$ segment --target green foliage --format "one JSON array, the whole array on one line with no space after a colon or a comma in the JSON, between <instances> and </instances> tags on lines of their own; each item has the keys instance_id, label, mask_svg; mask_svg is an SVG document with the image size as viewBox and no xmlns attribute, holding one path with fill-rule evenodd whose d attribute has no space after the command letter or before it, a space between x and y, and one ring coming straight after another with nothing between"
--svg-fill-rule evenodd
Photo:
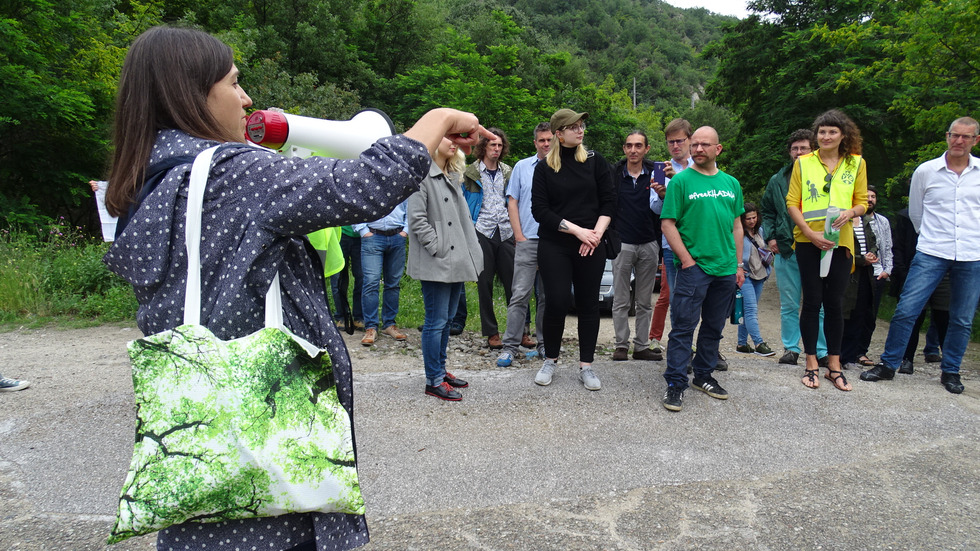
<instances>
[{"instance_id":1,"label":"green foliage","mask_svg":"<svg viewBox=\"0 0 980 551\"><path fill-rule=\"evenodd\" d=\"M12 231L0 230L0 310L0 320L7 323L29 323L33 319L55 316L68 316L100 322L129 320L134 319L137 305L132 289L125 281L108 271L101 261L109 245L95 240L63 221L38 232Z\"/></svg>"},{"instance_id":2,"label":"green foliage","mask_svg":"<svg viewBox=\"0 0 980 551\"><path fill-rule=\"evenodd\" d=\"M59 215L72 216L74 209L87 195L82 183L103 173L108 150L108 129L116 77L128 41L133 37L126 33L135 30L126 16L113 11L113 3L105 0L72 0L65 2L42 0L14 0L0 3L0 82L4 82L4 92L0 97L0 197L5 208L0 214L0 225L24 222L17 215L24 211L9 209L29 202L39 213L52 218Z\"/></svg>"}]
</instances>

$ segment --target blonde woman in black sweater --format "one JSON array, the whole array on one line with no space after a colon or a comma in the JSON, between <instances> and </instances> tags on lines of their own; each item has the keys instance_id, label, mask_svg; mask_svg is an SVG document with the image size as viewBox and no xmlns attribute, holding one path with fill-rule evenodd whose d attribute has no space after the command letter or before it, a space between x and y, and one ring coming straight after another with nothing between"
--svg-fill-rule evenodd
<instances>
[{"instance_id":1,"label":"blonde woman in black sweater","mask_svg":"<svg viewBox=\"0 0 980 551\"><path fill-rule=\"evenodd\" d=\"M535 379L536 383L543 386L551 383L556 368L567 312L571 304L571 288L574 283L574 297L578 320L580 379L588 390L600 390L601 384L592 367L599 326L598 292L607 252L601 238L609 225L616 207L616 197L609 166L601 155L585 149L583 145L587 113L577 113L569 109L559 109L551 118L550 123L555 135L545 163L539 163L535 168L532 191L532 214L539 223L538 266L545 290L546 302L543 331L546 358Z\"/></svg>"}]
</instances>

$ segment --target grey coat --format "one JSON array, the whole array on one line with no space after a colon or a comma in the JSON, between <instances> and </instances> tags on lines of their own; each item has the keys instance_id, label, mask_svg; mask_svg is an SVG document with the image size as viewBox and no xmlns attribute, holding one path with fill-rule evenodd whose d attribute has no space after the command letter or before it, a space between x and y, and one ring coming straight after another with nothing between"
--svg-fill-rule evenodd
<instances>
[{"instance_id":1,"label":"grey coat","mask_svg":"<svg viewBox=\"0 0 980 551\"><path fill-rule=\"evenodd\" d=\"M428 175L422 182L420 190L410 196L407 205L407 220L409 239L409 252L407 266L409 276L415 279L448 283L468 281L476 281L479 273L483 270L483 257L466 201L460 188L444 174L434 161L430 167Z\"/></svg>"}]
</instances>

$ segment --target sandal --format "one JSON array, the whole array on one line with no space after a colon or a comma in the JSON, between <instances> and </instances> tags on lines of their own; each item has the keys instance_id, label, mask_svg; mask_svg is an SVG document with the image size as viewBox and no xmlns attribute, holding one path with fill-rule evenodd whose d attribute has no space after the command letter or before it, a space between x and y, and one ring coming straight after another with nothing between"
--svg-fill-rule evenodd
<instances>
[{"instance_id":1,"label":"sandal","mask_svg":"<svg viewBox=\"0 0 980 551\"><path fill-rule=\"evenodd\" d=\"M869 358L865 355L862 355L858 360L858 364L862 366L867 366L869 367L874 366L874 362Z\"/></svg>"},{"instance_id":2,"label":"sandal","mask_svg":"<svg viewBox=\"0 0 980 551\"><path fill-rule=\"evenodd\" d=\"M809 388L815 389L819 388L818 369L810 370L805 368L804 376L802 380L803 384Z\"/></svg>"},{"instance_id":3,"label":"sandal","mask_svg":"<svg viewBox=\"0 0 980 551\"><path fill-rule=\"evenodd\" d=\"M845 391L850 391L850 388L845 388L849 385L845 377L841 371L828 370L824 377L831 382L838 390Z\"/></svg>"}]
</instances>

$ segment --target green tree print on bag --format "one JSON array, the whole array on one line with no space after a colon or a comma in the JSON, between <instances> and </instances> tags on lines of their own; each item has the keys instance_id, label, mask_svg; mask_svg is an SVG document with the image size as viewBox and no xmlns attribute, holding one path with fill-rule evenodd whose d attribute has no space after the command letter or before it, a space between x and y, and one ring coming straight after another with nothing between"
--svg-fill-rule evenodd
<instances>
[{"instance_id":1,"label":"green tree print on bag","mask_svg":"<svg viewBox=\"0 0 980 551\"><path fill-rule=\"evenodd\" d=\"M267 328L239 340L222 342L201 325L186 325L129 344L137 406L137 430L133 458L123 489L116 522L109 539L109 544L190 520L208 522L312 511L363 514L365 508L356 476L349 415L339 403L328 355L310 356L292 337L279 329Z\"/></svg>"}]
</instances>

